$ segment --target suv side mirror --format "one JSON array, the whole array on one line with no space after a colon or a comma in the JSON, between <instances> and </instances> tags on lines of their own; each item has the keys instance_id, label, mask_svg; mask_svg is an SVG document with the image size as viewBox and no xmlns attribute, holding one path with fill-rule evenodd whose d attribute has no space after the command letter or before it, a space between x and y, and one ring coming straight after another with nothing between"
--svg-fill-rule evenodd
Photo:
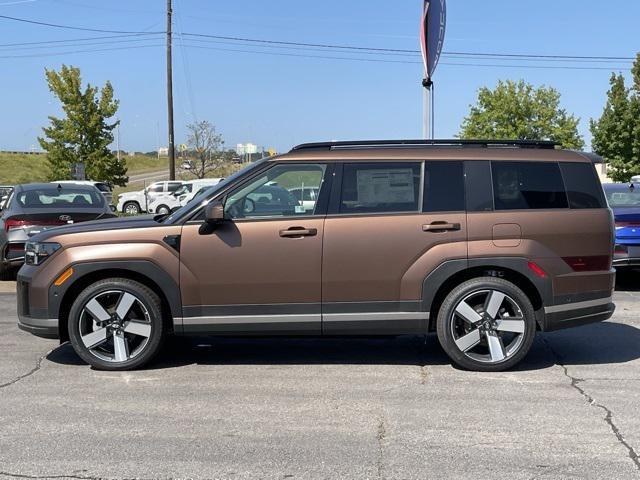
<instances>
[{"instance_id":1,"label":"suv side mirror","mask_svg":"<svg viewBox=\"0 0 640 480\"><path fill-rule=\"evenodd\" d=\"M211 224L218 224L224 220L224 204L218 200L215 200L206 205L205 210L205 219L206 223Z\"/></svg>"}]
</instances>

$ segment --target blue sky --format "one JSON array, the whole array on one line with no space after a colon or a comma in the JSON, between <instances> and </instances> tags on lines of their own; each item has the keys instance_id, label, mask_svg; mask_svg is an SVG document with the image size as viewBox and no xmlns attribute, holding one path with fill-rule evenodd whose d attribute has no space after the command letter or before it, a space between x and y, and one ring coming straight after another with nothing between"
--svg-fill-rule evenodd
<instances>
[{"instance_id":1,"label":"blue sky","mask_svg":"<svg viewBox=\"0 0 640 480\"><path fill-rule=\"evenodd\" d=\"M394 138L417 138L421 135L422 109L421 66L417 57L270 48L198 40L191 37L182 47L179 34L174 47L174 79L176 142L185 141L185 125L195 119L214 122L229 146L248 141L283 151L300 142L337 139ZM60 113L57 102L48 91L44 78L44 68L58 68L63 63L81 67L84 80L98 85L110 80L120 101L121 145L126 150L154 150L159 142L166 145L165 62L161 35L60 44L0 47L0 84L2 112L0 119L0 150L27 150L34 146L48 115ZM445 51L574 55L633 56L640 50L640 1L540 0L533 2L498 0L449 0ZM319 2L292 0L175 0L174 31L312 43L325 43L400 49L417 49L421 0L326 0ZM612 67L630 67L626 62L591 63L604 70L522 69L523 61L513 60L499 67L450 65L478 61L446 58L436 70L436 137L447 138L455 135L480 86L494 86L498 79L524 79L536 85L547 84L560 90L564 108L582 118L580 129L589 142L588 120L601 114ZM45 22L99 29L126 31L163 31L165 0L0 0L0 14ZM114 35L52 28L0 19L0 44L62 40ZM395 61L387 62L309 58L299 55L336 56ZM541 64L582 66L586 64L545 62ZM118 50L68 53L75 50L114 50ZM237 50L286 54L246 53Z\"/></svg>"}]
</instances>

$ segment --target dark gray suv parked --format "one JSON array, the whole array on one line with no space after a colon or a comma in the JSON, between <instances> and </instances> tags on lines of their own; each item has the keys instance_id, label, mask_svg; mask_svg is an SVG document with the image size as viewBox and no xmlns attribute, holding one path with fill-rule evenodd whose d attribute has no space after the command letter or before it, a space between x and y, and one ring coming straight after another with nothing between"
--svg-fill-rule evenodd
<instances>
[{"instance_id":1,"label":"dark gray suv parked","mask_svg":"<svg viewBox=\"0 0 640 480\"><path fill-rule=\"evenodd\" d=\"M53 227L114 216L100 191L92 185L60 184L29 184L16 186L0 214L0 279L9 279L24 262L25 243L34 235Z\"/></svg>"}]
</instances>

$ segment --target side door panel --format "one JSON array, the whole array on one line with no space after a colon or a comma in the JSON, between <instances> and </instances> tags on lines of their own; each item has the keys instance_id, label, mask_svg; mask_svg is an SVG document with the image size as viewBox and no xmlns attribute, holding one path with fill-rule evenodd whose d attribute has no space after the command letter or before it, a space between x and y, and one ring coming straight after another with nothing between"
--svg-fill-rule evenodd
<instances>
[{"instance_id":1,"label":"side door panel","mask_svg":"<svg viewBox=\"0 0 640 480\"><path fill-rule=\"evenodd\" d=\"M279 332L320 333L320 298L321 294L320 275L324 218L310 218L302 220L274 220L239 222L225 222L210 235L199 234L200 225L187 225L183 226L180 280L181 278L185 329L193 331L226 332L257 332L262 333ZM280 232L296 226L317 230L317 235L295 238L280 237Z\"/></svg>"},{"instance_id":2,"label":"side door panel","mask_svg":"<svg viewBox=\"0 0 640 480\"><path fill-rule=\"evenodd\" d=\"M184 224L182 232L180 276L183 308L183 323L185 332L194 332L230 334L321 334L321 262L326 206L330 189L332 168L324 164L275 163L234 187L220 199L225 202L225 220L213 228L201 221ZM302 205L290 192L297 188L316 188L320 190L320 198L315 205Z\"/></svg>"},{"instance_id":3,"label":"side door panel","mask_svg":"<svg viewBox=\"0 0 640 480\"><path fill-rule=\"evenodd\" d=\"M466 258L466 216L462 197L458 211L445 212L417 211L413 213L381 213L340 215L336 199L341 194L333 192L330 212L325 222L322 270L323 334L384 334L425 333L427 328L428 313L424 311L421 299L425 276L447 258ZM420 210L430 210L422 202L430 197L420 192ZM334 191L344 182L339 171L334 184ZM462 190L462 164L458 168L460 189ZM371 174L362 176L371 179ZM423 171L423 177L430 178ZM391 167L399 164L394 162Z\"/></svg>"}]
</instances>

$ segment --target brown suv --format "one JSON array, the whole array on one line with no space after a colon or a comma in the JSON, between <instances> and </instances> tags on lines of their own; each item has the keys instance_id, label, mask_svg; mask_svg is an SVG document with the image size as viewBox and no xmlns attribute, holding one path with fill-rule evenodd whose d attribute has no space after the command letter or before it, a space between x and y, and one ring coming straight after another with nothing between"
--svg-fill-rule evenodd
<instances>
[{"instance_id":1,"label":"brown suv","mask_svg":"<svg viewBox=\"0 0 640 480\"><path fill-rule=\"evenodd\" d=\"M80 357L97 368L116 370L133 369L151 360L168 334L261 335L423 335L435 330L445 351L456 364L469 369L491 371L512 367L527 354L537 330L548 331L607 319L613 314L613 222L590 156L557 148L550 142L451 141L386 141L317 143L298 146L286 154L258 161L217 185L171 215L100 221L48 230L33 238L26 248L26 263L18 277L19 327L36 335L70 341Z\"/></svg>"}]
</instances>

